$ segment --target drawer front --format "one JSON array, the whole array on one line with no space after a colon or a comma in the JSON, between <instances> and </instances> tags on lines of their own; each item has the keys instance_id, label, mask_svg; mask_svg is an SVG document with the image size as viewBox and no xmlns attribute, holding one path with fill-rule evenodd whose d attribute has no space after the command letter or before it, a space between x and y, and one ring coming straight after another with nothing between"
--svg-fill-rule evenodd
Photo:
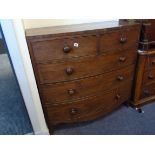
<instances>
[{"instance_id":1,"label":"drawer front","mask_svg":"<svg viewBox=\"0 0 155 155\"><path fill-rule=\"evenodd\" d=\"M102 36L101 35L100 42L100 52L112 51L118 49L126 49L130 47L135 46L137 47L139 38L139 31L136 27L135 29L126 30L111 32L112 33L107 33Z\"/></svg>"},{"instance_id":2,"label":"drawer front","mask_svg":"<svg viewBox=\"0 0 155 155\"><path fill-rule=\"evenodd\" d=\"M103 96L99 96L82 100L69 104L57 106L47 107L47 110L48 120L53 123L58 124L56 123L74 122L82 120L83 121L85 117L87 117L93 113L98 110L102 110L103 114L102 115L113 108L114 107L116 107L117 103L115 91L104 94Z\"/></svg>"},{"instance_id":3,"label":"drawer front","mask_svg":"<svg viewBox=\"0 0 155 155\"><path fill-rule=\"evenodd\" d=\"M143 81L143 85L149 84L150 83L155 82L155 68L154 70L150 70L144 73Z\"/></svg>"},{"instance_id":4,"label":"drawer front","mask_svg":"<svg viewBox=\"0 0 155 155\"><path fill-rule=\"evenodd\" d=\"M74 37L69 39L56 39L46 40L31 42L31 44L33 51L34 58L36 63L52 61L53 60L61 59L65 59L75 57L85 56L90 55L96 55L97 49L97 37L95 36L89 36L85 37L79 36L78 37Z\"/></svg>"},{"instance_id":5,"label":"drawer front","mask_svg":"<svg viewBox=\"0 0 155 155\"><path fill-rule=\"evenodd\" d=\"M145 70L154 69L155 69L155 55L151 55L153 56L148 56L146 59L146 61Z\"/></svg>"},{"instance_id":6,"label":"drawer front","mask_svg":"<svg viewBox=\"0 0 155 155\"><path fill-rule=\"evenodd\" d=\"M111 54L107 54L94 57L83 58L74 60L69 60L71 61L57 63L45 64L40 64L37 66L38 68L39 77L40 81L41 84L52 83L67 81L73 80L85 77L92 76L103 73L113 70L115 70L125 66L128 65L132 64L136 62L136 58L137 54L135 49L130 49L132 50L125 51L121 51L115 52Z\"/></svg>"},{"instance_id":7,"label":"drawer front","mask_svg":"<svg viewBox=\"0 0 155 155\"><path fill-rule=\"evenodd\" d=\"M92 120L99 117L107 114L110 112L111 112L118 107L124 102L128 100L130 97L131 87L132 86L127 83L128 84L123 85L119 88L105 93L99 96L92 97L85 99L73 102L70 103L70 104L54 106L47 106L46 109L49 122L51 122L51 124L55 124L68 122L72 122L85 121Z\"/></svg>"},{"instance_id":8,"label":"drawer front","mask_svg":"<svg viewBox=\"0 0 155 155\"><path fill-rule=\"evenodd\" d=\"M155 96L155 83L150 83L152 84L149 84L143 87L141 93L141 98L140 96L141 99L153 96L154 94Z\"/></svg>"},{"instance_id":9,"label":"drawer front","mask_svg":"<svg viewBox=\"0 0 155 155\"><path fill-rule=\"evenodd\" d=\"M93 77L83 79L75 81L62 83L55 84L49 85L43 85L42 88L42 93L44 100L45 103L48 104L59 104L60 102L67 103L68 101L75 100L79 98L83 98L85 97L98 95L103 92L110 89L113 89L119 86L120 84L132 81L133 80L134 70L134 65L130 65L130 66L124 68L117 71L112 72L108 73Z\"/></svg>"}]
</instances>

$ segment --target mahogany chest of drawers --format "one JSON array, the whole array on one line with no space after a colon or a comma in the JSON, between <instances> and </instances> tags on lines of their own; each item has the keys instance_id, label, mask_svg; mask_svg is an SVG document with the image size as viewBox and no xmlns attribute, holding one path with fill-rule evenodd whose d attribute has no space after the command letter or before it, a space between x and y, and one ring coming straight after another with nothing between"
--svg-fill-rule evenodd
<instances>
[{"instance_id":1,"label":"mahogany chest of drawers","mask_svg":"<svg viewBox=\"0 0 155 155\"><path fill-rule=\"evenodd\" d=\"M33 66L42 103L42 105L47 123L50 130L56 125L62 123L68 123L92 120L105 115L111 112L122 104L130 99L137 55L137 51L140 28L139 24L135 23L130 24L126 23L121 24L117 21L112 21L108 22L74 25L32 29L26 30L27 41Z\"/></svg>"}]
</instances>

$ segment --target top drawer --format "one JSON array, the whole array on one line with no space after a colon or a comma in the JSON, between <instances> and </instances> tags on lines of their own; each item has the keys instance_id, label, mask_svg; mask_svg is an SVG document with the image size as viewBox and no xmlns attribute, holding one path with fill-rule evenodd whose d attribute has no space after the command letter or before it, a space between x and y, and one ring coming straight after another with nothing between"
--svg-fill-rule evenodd
<instances>
[{"instance_id":1,"label":"top drawer","mask_svg":"<svg viewBox=\"0 0 155 155\"><path fill-rule=\"evenodd\" d=\"M77 36L68 38L64 38L50 39L44 39L36 41L32 41L31 44L33 51L34 58L36 63L43 62L47 62L52 60L63 59L74 57L77 57L89 55L95 55L97 50L97 37L94 35L90 35L88 36Z\"/></svg>"},{"instance_id":2,"label":"top drawer","mask_svg":"<svg viewBox=\"0 0 155 155\"><path fill-rule=\"evenodd\" d=\"M100 52L103 53L101 52L112 51L118 49L126 49L130 47L138 45L139 35L139 28L134 28L136 29L125 29L123 30L110 32L105 34L101 36L100 41Z\"/></svg>"}]
</instances>

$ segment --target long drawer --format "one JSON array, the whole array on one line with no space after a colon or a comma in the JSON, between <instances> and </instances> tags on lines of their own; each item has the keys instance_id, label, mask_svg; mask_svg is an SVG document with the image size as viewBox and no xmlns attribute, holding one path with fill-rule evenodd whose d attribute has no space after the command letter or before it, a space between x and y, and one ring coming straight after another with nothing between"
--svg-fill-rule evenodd
<instances>
[{"instance_id":1,"label":"long drawer","mask_svg":"<svg viewBox=\"0 0 155 155\"><path fill-rule=\"evenodd\" d=\"M39 64L37 65L39 76L40 82L41 84L52 83L68 81L86 77L92 76L103 73L113 70L115 70L128 65L132 64L136 62L136 58L137 54L135 49L129 49L131 50L121 51L117 51L109 54L101 55L94 57L90 57L78 59L68 60L70 61L61 62L46 64Z\"/></svg>"},{"instance_id":2,"label":"long drawer","mask_svg":"<svg viewBox=\"0 0 155 155\"><path fill-rule=\"evenodd\" d=\"M86 121L94 119L100 116L103 116L114 110L116 108L120 106L121 104L129 99L131 91L131 83L127 83L122 85L118 88L107 92L100 95L80 100L74 101L75 102L70 102L70 104L54 106L47 106L46 109L48 117L49 123L54 124L70 122Z\"/></svg>"},{"instance_id":3,"label":"long drawer","mask_svg":"<svg viewBox=\"0 0 155 155\"><path fill-rule=\"evenodd\" d=\"M68 58L84 56L89 55L96 55L97 53L97 37L94 35L92 35L87 36L75 36L68 38L62 38L64 37L53 39L55 38L47 39L46 38L38 41L32 41L31 44L33 51L34 58L36 63L46 62L59 59L64 59Z\"/></svg>"},{"instance_id":4,"label":"long drawer","mask_svg":"<svg viewBox=\"0 0 155 155\"><path fill-rule=\"evenodd\" d=\"M74 81L70 82L61 83L48 85L43 85L42 84L41 89L45 104L58 104L62 102L66 103L66 102L80 98L91 96L102 94L104 91L118 87L120 84L132 81L133 80L134 70L134 65L130 65L130 66L124 68L117 71L113 71L109 73L99 75L99 76L92 77Z\"/></svg>"},{"instance_id":5,"label":"long drawer","mask_svg":"<svg viewBox=\"0 0 155 155\"><path fill-rule=\"evenodd\" d=\"M137 27L138 28L127 29L120 31L118 31L106 33L105 34L101 36L100 41L100 52L112 51L118 49L126 49L132 46L134 46L134 47L138 45L139 37L139 28Z\"/></svg>"}]
</instances>

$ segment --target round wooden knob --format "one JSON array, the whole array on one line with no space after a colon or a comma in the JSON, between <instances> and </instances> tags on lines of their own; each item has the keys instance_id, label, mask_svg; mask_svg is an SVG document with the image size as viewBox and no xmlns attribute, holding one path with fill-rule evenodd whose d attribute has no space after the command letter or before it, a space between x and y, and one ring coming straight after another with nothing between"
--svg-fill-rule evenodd
<instances>
[{"instance_id":1,"label":"round wooden knob","mask_svg":"<svg viewBox=\"0 0 155 155\"><path fill-rule=\"evenodd\" d=\"M66 69L67 76L68 75L70 75L74 72L73 68L69 67Z\"/></svg>"},{"instance_id":2,"label":"round wooden knob","mask_svg":"<svg viewBox=\"0 0 155 155\"><path fill-rule=\"evenodd\" d=\"M123 37L120 38L120 43L122 43L123 44L127 42L127 38Z\"/></svg>"},{"instance_id":3,"label":"round wooden knob","mask_svg":"<svg viewBox=\"0 0 155 155\"><path fill-rule=\"evenodd\" d=\"M70 114L72 115L76 115L78 113L78 109L77 108L74 108L70 109Z\"/></svg>"},{"instance_id":4,"label":"round wooden knob","mask_svg":"<svg viewBox=\"0 0 155 155\"><path fill-rule=\"evenodd\" d=\"M149 75L148 77L150 80L154 79L154 76L153 75Z\"/></svg>"},{"instance_id":5,"label":"round wooden knob","mask_svg":"<svg viewBox=\"0 0 155 155\"><path fill-rule=\"evenodd\" d=\"M119 60L121 62L125 62L126 61L126 57L120 57Z\"/></svg>"},{"instance_id":6,"label":"round wooden knob","mask_svg":"<svg viewBox=\"0 0 155 155\"><path fill-rule=\"evenodd\" d=\"M69 95L74 95L75 94L75 90L73 89L69 89L68 92Z\"/></svg>"},{"instance_id":7,"label":"round wooden knob","mask_svg":"<svg viewBox=\"0 0 155 155\"><path fill-rule=\"evenodd\" d=\"M152 63L153 66L155 64L155 60L153 60Z\"/></svg>"},{"instance_id":8,"label":"round wooden knob","mask_svg":"<svg viewBox=\"0 0 155 155\"><path fill-rule=\"evenodd\" d=\"M71 50L72 49L68 46L65 46L63 49L64 53L69 53Z\"/></svg>"},{"instance_id":9,"label":"round wooden knob","mask_svg":"<svg viewBox=\"0 0 155 155\"><path fill-rule=\"evenodd\" d=\"M122 81L124 80L124 77L123 76L119 76L118 75L117 80Z\"/></svg>"},{"instance_id":10,"label":"round wooden knob","mask_svg":"<svg viewBox=\"0 0 155 155\"><path fill-rule=\"evenodd\" d=\"M117 93L116 98L117 100L121 98L122 97L118 94Z\"/></svg>"},{"instance_id":11,"label":"round wooden knob","mask_svg":"<svg viewBox=\"0 0 155 155\"><path fill-rule=\"evenodd\" d=\"M145 90L143 91L145 96L148 96L149 95L149 91L147 90Z\"/></svg>"}]
</instances>

